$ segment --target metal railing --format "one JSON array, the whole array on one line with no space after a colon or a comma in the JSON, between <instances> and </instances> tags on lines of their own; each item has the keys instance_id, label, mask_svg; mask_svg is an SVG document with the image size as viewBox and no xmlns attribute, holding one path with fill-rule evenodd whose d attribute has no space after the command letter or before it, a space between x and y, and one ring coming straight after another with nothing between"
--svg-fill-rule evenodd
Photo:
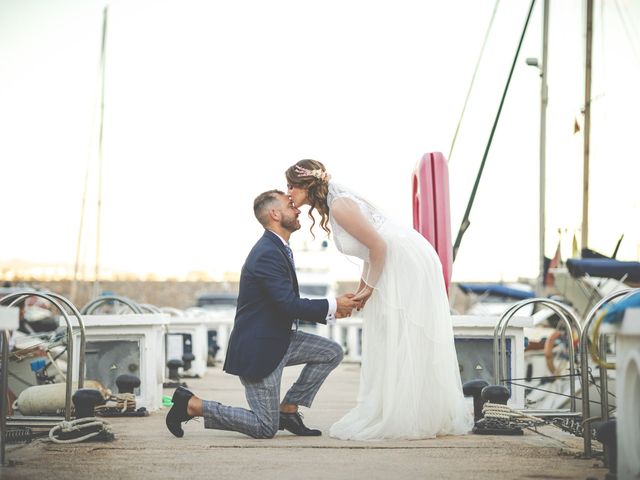
<instances>
[{"instance_id":1,"label":"metal railing","mask_svg":"<svg viewBox=\"0 0 640 480\"><path fill-rule=\"evenodd\" d=\"M5 452L6 430L7 405L8 399L8 365L9 335L9 331L0 331L0 349L2 353L1 360L2 373L0 387L1 388L0 393L2 396L0 400L0 467L6 465Z\"/></svg>"},{"instance_id":2,"label":"metal railing","mask_svg":"<svg viewBox=\"0 0 640 480\"><path fill-rule=\"evenodd\" d=\"M12 293L0 299L0 305L12 307L17 305L28 297L37 297L47 300L60 312L66 324L67 330L67 367L65 383L65 421L71 421L71 405L72 395L74 350L73 345L73 331L70 319L63 305L70 309L73 314L77 318L80 331L79 365L78 380L78 388L82 388L84 383L85 329L81 314L69 300L57 294L27 290ZM0 465L6 465L5 453L6 437L7 404L9 359L9 333L5 331L0 336L2 359L1 397L0 422Z\"/></svg>"},{"instance_id":3,"label":"metal railing","mask_svg":"<svg viewBox=\"0 0 640 480\"><path fill-rule=\"evenodd\" d=\"M580 335L582 331L578 321L570 310L566 306L559 302L545 298L535 298L524 300L513 305L504 312L496 324L494 331L493 356L494 376L495 383L499 385L508 383L507 372L506 331L510 321L514 316L516 312L527 305L536 304L544 305L558 315L563 322L570 337L568 342L569 354L569 359L571 402L571 411L576 412L575 384L574 379L576 375L575 370L575 354L573 342L571 336L574 330Z\"/></svg>"},{"instance_id":4,"label":"metal railing","mask_svg":"<svg viewBox=\"0 0 640 480\"><path fill-rule=\"evenodd\" d=\"M80 312L84 315L89 315L96 311L102 304L110 302L117 302L121 303L126 306L135 314L145 313L143 309L135 302L127 298L119 296L112 295L108 296L102 296L95 298L91 300L81 308Z\"/></svg>"},{"instance_id":5,"label":"metal railing","mask_svg":"<svg viewBox=\"0 0 640 480\"><path fill-rule=\"evenodd\" d=\"M584 432L583 436L584 446L584 458L591 458L592 454L591 443L592 436L591 433L590 423L598 417L589 417L590 394L589 393L589 374L588 370L589 366L589 330L599 310L612 301L621 297L627 297L639 291L640 289L625 289L611 294L599 301L590 311L586 317L583 326L580 338L580 354L582 389L582 407ZM608 419L608 381L606 368L602 368L600 376L601 415L603 420ZM601 358L606 358L605 334L601 334L599 340Z\"/></svg>"},{"instance_id":6,"label":"metal railing","mask_svg":"<svg viewBox=\"0 0 640 480\"><path fill-rule=\"evenodd\" d=\"M35 296L49 301L61 314L67 326L67 355L68 359L67 364L66 378L65 411L65 420L70 421L72 389L74 349L73 346L73 328L69 317L65 309L58 302L62 297L56 294L29 291L27 292L15 292L4 297L0 300L0 304L11 307L16 305L28 297ZM82 344L85 338L84 333L84 324L79 313L77 313L81 334L81 344L80 351L84 354L84 347ZM83 371L79 369L78 378L78 386L83 385ZM60 302L66 305L70 305L69 301L65 299ZM77 311L74 306L74 316ZM3 374L9 368L3 370Z\"/></svg>"}]
</instances>

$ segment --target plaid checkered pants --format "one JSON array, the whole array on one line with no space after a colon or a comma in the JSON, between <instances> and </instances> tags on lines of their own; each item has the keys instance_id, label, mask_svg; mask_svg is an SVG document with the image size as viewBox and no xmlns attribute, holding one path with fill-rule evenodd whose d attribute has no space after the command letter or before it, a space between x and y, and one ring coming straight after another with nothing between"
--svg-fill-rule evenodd
<instances>
[{"instance_id":1,"label":"plaid checkered pants","mask_svg":"<svg viewBox=\"0 0 640 480\"><path fill-rule=\"evenodd\" d=\"M298 378L285 395L283 402L310 407L319 389L328 375L343 359L343 348L336 342L320 336L300 331L293 331L289 348L280 363L273 372L263 379L257 380L239 377L245 388L245 394L250 410L238 407L226 406L214 401L203 400L204 424L205 428L240 432L255 438L271 438L278 432L279 422L280 388L283 369L287 366L306 364Z\"/></svg>"}]
</instances>

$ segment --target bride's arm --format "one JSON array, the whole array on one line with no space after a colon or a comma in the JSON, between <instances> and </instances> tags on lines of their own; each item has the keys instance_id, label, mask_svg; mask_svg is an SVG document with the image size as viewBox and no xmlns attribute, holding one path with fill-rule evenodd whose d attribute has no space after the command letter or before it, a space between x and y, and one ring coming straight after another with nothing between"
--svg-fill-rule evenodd
<instances>
[{"instance_id":1,"label":"bride's arm","mask_svg":"<svg viewBox=\"0 0 640 480\"><path fill-rule=\"evenodd\" d=\"M354 298L354 300L362 300L363 302L360 308L362 308L372 293L383 270L386 257L386 243L371 224L362 213L355 202L347 198L339 198L334 201L331 206L331 212L336 222L348 233L368 248L369 252L369 262L365 264L361 281L361 287Z\"/></svg>"},{"instance_id":2,"label":"bride's arm","mask_svg":"<svg viewBox=\"0 0 640 480\"><path fill-rule=\"evenodd\" d=\"M368 277L369 269L369 263L365 261L363 265L360 282L359 284L358 291L362 290L366 285L366 281L364 280Z\"/></svg>"},{"instance_id":3,"label":"bride's arm","mask_svg":"<svg viewBox=\"0 0 640 480\"><path fill-rule=\"evenodd\" d=\"M367 285L365 279L368 278L369 266L368 262L364 262L360 280L359 285L354 298L360 300L356 310L360 311L364 307L368 299L371 295L373 291L373 288ZM367 298L361 299L365 293Z\"/></svg>"}]
</instances>

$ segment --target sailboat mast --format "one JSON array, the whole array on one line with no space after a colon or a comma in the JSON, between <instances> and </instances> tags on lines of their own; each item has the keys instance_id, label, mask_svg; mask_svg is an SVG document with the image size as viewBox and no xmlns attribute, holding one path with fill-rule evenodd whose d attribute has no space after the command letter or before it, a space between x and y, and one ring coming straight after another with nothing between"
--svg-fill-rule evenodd
<instances>
[{"instance_id":1,"label":"sailboat mast","mask_svg":"<svg viewBox=\"0 0 640 480\"><path fill-rule=\"evenodd\" d=\"M589 174L590 152L590 127L591 105L592 46L593 24L593 0L587 0L586 25L585 85L584 116L583 155L583 187L582 210L581 247L588 248L589 218Z\"/></svg>"},{"instance_id":2,"label":"sailboat mast","mask_svg":"<svg viewBox=\"0 0 640 480\"><path fill-rule=\"evenodd\" d=\"M100 68L101 74L101 87L100 110L99 132L98 151L98 185L97 206L95 268L94 283L94 296L99 295L100 261L101 218L102 198L102 180L103 158L103 138L104 116L105 69L106 41L108 6L105 6L103 13L103 21Z\"/></svg>"},{"instance_id":3,"label":"sailboat mast","mask_svg":"<svg viewBox=\"0 0 640 480\"><path fill-rule=\"evenodd\" d=\"M539 162L539 266L538 292L542 295L544 286L545 254L546 214L546 116L548 101L547 68L548 50L549 16L549 0L544 0L543 5L543 27L542 46L541 89L540 134L539 153L540 157Z\"/></svg>"}]
</instances>

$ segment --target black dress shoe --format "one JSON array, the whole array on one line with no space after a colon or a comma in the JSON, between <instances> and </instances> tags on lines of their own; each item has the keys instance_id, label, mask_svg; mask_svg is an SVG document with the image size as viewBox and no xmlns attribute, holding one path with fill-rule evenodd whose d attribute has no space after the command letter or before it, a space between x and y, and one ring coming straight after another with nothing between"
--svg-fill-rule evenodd
<instances>
[{"instance_id":1,"label":"black dress shoe","mask_svg":"<svg viewBox=\"0 0 640 480\"><path fill-rule=\"evenodd\" d=\"M310 429L303 424L301 412L287 413L280 412L279 417L279 430L287 430L295 435L306 436L319 436L322 434L320 430L314 429Z\"/></svg>"},{"instance_id":2,"label":"black dress shoe","mask_svg":"<svg viewBox=\"0 0 640 480\"><path fill-rule=\"evenodd\" d=\"M184 433L181 423L191 419L194 417L187 414L187 407L189 400L193 395L193 393L182 387L178 387L175 391L172 398L173 405L167 414L166 419L166 425L170 432L177 437L183 437Z\"/></svg>"}]
</instances>

